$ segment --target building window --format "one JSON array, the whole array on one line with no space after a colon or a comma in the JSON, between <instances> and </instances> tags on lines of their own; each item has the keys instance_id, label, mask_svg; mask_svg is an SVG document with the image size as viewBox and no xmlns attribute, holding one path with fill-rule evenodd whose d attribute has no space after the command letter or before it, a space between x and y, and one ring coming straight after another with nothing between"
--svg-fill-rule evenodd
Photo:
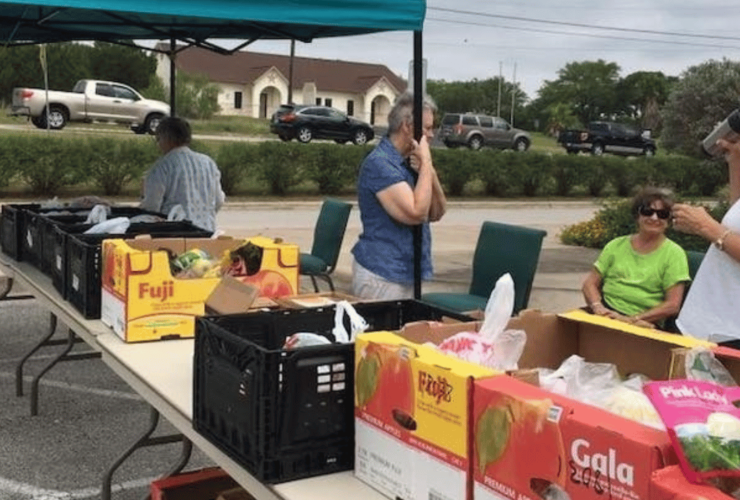
<instances>
[{"instance_id":1,"label":"building window","mask_svg":"<svg viewBox=\"0 0 740 500\"><path fill-rule=\"evenodd\" d=\"M332 105L332 99L330 98L325 98L324 101L324 105L328 107L331 107Z\"/></svg>"},{"instance_id":2,"label":"building window","mask_svg":"<svg viewBox=\"0 0 740 500\"><path fill-rule=\"evenodd\" d=\"M235 92L234 95L234 108L237 109L241 109L242 107L242 92Z\"/></svg>"},{"instance_id":3,"label":"building window","mask_svg":"<svg viewBox=\"0 0 740 500\"><path fill-rule=\"evenodd\" d=\"M350 116L354 116L354 101L352 100L348 100L347 103L347 115Z\"/></svg>"},{"instance_id":4,"label":"building window","mask_svg":"<svg viewBox=\"0 0 740 500\"><path fill-rule=\"evenodd\" d=\"M321 105L322 100L320 99L322 98L318 97L316 99L316 105Z\"/></svg>"}]
</instances>

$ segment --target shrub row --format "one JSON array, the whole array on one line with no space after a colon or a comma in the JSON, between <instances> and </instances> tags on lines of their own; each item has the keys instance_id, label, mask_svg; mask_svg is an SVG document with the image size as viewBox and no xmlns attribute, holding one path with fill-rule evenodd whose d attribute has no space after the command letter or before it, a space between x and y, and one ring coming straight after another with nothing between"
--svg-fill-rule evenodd
<instances>
[{"instance_id":1,"label":"shrub row","mask_svg":"<svg viewBox=\"0 0 740 500\"><path fill-rule=\"evenodd\" d=\"M440 179L450 196L466 195L474 187L489 196L535 196L542 195L569 196L575 194L628 196L638 185L653 184L672 188L680 195L711 195L728 181L726 167L720 163L677 156L661 156L650 158L594 157L582 155L549 154L533 151L522 153L486 149L481 151L436 149L432 154ZM73 138L38 135L0 135L0 182L21 181L36 195L53 195L63 188L83 183L96 185L105 195L117 195L129 184L137 182L159 154L154 142L145 138L120 139L101 137ZM301 144L268 141L256 142L193 143L193 148L211 155L220 166L224 191L230 196L249 186L257 186L273 195L285 195L298 185L307 185L318 194L330 195L354 189L359 165L372 146L339 145L326 143Z\"/></svg>"},{"instance_id":2,"label":"shrub row","mask_svg":"<svg viewBox=\"0 0 740 500\"><path fill-rule=\"evenodd\" d=\"M560 235L561 241L565 244L597 248L603 248L608 242L617 237L634 233L637 229L636 223L631 213L631 200L607 200L602 207L596 214L593 219L572 225L565 228ZM666 236L677 243L686 250L692 250L705 252L709 244L702 238L694 235L683 233L669 227L666 232ZM721 220L729 208L729 203L725 201L711 206L701 205L717 220Z\"/></svg>"}]
</instances>

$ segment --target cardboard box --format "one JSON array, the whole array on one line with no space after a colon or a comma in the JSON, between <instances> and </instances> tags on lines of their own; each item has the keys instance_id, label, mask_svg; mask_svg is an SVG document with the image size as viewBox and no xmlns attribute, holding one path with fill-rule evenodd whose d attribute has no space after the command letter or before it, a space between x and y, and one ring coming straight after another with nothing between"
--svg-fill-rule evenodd
<instances>
[{"instance_id":1,"label":"cardboard box","mask_svg":"<svg viewBox=\"0 0 740 500\"><path fill-rule=\"evenodd\" d=\"M475 378L496 376L494 371L440 354L434 348L414 343L399 335L388 332L377 332L357 336L355 362L355 476L389 497L410 500L423 498L461 500L470 498L471 490L469 435L470 395Z\"/></svg>"},{"instance_id":2,"label":"cardboard box","mask_svg":"<svg viewBox=\"0 0 740 500\"><path fill-rule=\"evenodd\" d=\"M677 461L666 432L639 423L593 406L553 394L509 377L498 377L475 382L472 419L474 492L474 500L537 498L549 488L560 488L573 500L597 499L606 497L630 500L648 500L651 474L656 470ZM591 362L615 364L621 376L640 373L658 381L669 378L674 348L710 344L686 337L664 333L589 314L581 310L559 315L525 311L509 322L508 328L525 329L528 339L518 366L525 368L556 368L569 356L576 354Z\"/></svg>"},{"instance_id":3,"label":"cardboard box","mask_svg":"<svg viewBox=\"0 0 740 500\"><path fill-rule=\"evenodd\" d=\"M237 248L249 241L264 248L260 271L253 275L237 277L240 281L256 286L263 297L272 297L295 294L298 284L298 248L294 245L278 244L267 238L259 237L242 240L223 237L216 239L186 238L172 238L160 239L142 238L130 240L113 239L104 241L102 247L102 269L101 320L112 328L125 342L134 342L174 338L193 337L196 317L204 314L206 300L221 281L221 277L182 279L173 277L170 268L169 253L178 255L190 249L199 248L214 256L221 256L226 252Z\"/></svg>"},{"instance_id":4,"label":"cardboard box","mask_svg":"<svg viewBox=\"0 0 740 500\"><path fill-rule=\"evenodd\" d=\"M276 302L282 307L294 309L299 309L315 307L324 307L333 305L341 301L346 301L350 303L356 303L362 301L362 299L340 292L332 292L310 293L286 296L276 299Z\"/></svg>"},{"instance_id":5,"label":"cardboard box","mask_svg":"<svg viewBox=\"0 0 740 500\"><path fill-rule=\"evenodd\" d=\"M692 484L688 482L679 466L673 465L657 471L653 473L650 485L650 500L733 500L733 497L726 494L713 486Z\"/></svg>"},{"instance_id":6,"label":"cardboard box","mask_svg":"<svg viewBox=\"0 0 740 500\"><path fill-rule=\"evenodd\" d=\"M239 487L237 483L224 471L218 467L202 469L198 471L179 474L154 481L150 485L151 500L215 500L220 493Z\"/></svg>"}]
</instances>

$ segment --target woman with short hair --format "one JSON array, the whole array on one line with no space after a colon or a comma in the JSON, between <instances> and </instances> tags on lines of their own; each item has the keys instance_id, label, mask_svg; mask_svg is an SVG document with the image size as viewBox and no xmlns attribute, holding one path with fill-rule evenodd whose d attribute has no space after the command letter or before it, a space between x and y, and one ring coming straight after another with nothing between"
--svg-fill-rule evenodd
<instances>
[{"instance_id":1,"label":"woman with short hair","mask_svg":"<svg viewBox=\"0 0 740 500\"><path fill-rule=\"evenodd\" d=\"M685 283L690 280L686 253L680 246L666 237L665 233L672 215L673 199L669 191L653 187L645 187L633 199L631 211L637 225L637 233L615 238L606 245L583 283L582 291L590 310L595 314L619 319L640 320L655 324L678 314L683 299Z\"/></svg>"}]
</instances>

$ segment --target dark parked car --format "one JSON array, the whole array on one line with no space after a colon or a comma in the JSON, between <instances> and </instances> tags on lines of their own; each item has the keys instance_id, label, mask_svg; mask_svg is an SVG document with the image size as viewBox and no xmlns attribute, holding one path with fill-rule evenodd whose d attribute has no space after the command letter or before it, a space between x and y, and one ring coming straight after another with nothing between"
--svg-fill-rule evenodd
<instances>
[{"instance_id":1,"label":"dark parked car","mask_svg":"<svg viewBox=\"0 0 740 500\"><path fill-rule=\"evenodd\" d=\"M374 139L374 131L370 125L347 115L333 108L324 106L296 105L283 105L272 115L270 127L271 132L276 134L284 141L289 141L294 138L303 143L307 143L314 139L330 139L341 144L351 141L355 144L362 145Z\"/></svg>"}]
</instances>

